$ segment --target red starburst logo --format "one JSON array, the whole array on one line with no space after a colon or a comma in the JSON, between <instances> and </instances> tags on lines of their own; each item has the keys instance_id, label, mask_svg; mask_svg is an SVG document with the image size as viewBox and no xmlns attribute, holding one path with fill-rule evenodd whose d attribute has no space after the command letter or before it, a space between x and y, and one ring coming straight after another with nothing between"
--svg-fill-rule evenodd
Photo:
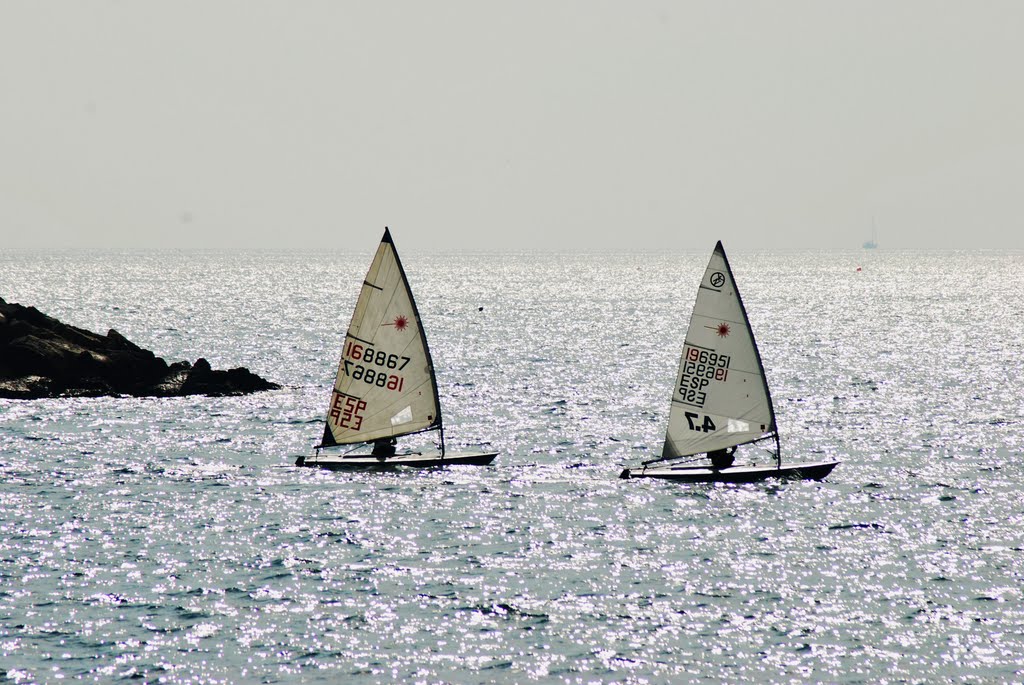
<instances>
[{"instance_id":1,"label":"red starburst logo","mask_svg":"<svg viewBox=\"0 0 1024 685\"><path fill-rule=\"evenodd\" d=\"M729 324L722 322L717 327L717 333L719 337L727 337L730 333L730 328Z\"/></svg>"},{"instance_id":2,"label":"red starburst logo","mask_svg":"<svg viewBox=\"0 0 1024 685\"><path fill-rule=\"evenodd\" d=\"M395 318L393 325L397 331L404 331L408 325L408 319L404 315L400 315Z\"/></svg>"}]
</instances>

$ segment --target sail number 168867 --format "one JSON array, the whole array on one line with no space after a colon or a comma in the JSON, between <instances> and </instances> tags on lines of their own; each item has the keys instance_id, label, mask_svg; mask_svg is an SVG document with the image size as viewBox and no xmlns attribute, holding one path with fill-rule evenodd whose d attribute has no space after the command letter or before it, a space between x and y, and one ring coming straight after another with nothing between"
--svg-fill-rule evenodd
<instances>
[{"instance_id":1,"label":"sail number 168867","mask_svg":"<svg viewBox=\"0 0 1024 685\"><path fill-rule=\"evenodd\" d=\"M346 345L343 357L344 372L354 380L360 380L369 385L401 392L404 385L404 377L400 375L390 374L387 370L401 371L410 362L410 357L393 354L354 342L350 340ZM348 359L362 361L357 365Z\"/></svg>"},{"instance_id":2,"label":"sail number 168867","mask_svg":"<svg viewBox=\"0 0 1024 685\"><path fill-rule=\"evenodd\" d=\"M376 350L371 347L365 347L361 344L355 343L350 340L347 344L343 356L348 357L356 361L361 361L365 364L372 364L390 369L395 369L402 370L409 363L410 357L389 354L382 350Z\"/></svg>"},{"instance_id":3,"label":"sail number 168867","mask_svg":"<svg viewBox=\"0 0 1024 685\"><path fill-rule=\"evenodd\" d=\"M345 358L343 362L345 374L355 380L360 380L369 385L401 392L404 386L404 377L365 367L359 364L354 364Z\"/></svg>"}]
</instances>

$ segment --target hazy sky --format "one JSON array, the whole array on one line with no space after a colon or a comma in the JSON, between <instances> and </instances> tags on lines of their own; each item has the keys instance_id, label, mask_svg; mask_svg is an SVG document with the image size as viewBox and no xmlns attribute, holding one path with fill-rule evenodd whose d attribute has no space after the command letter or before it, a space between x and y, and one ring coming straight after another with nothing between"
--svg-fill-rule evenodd
<instances>
[{"instance_id":1,"label":"hazy sky","mask_svg":"<svg viewBox=\"0 0 1024 685\"><path fill-rule=\"evenodd\" d=\"M387 224L403 249L584 249L709 250L719 238L731 249L860 247L875 219L882 248L1024 248L1024 2L989 0L706 2L491 1L371 2L70 1L0 0L0 245L22 247L278 247L370 250Z\"/></svg>"}]
</instances>

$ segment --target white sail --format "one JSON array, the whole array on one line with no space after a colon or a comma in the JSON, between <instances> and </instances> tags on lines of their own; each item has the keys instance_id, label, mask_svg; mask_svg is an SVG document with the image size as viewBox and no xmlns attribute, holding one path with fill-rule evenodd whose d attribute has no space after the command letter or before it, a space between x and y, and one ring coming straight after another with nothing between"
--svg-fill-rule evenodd
<instances>
[{"instance_id":1,"label":"white sail","mask_svg":"<svg viewBox=\"0 0 1024 685\"><path fill-rule=\"evenodd\" d=\"M702 279L687 332L671 405L669 423L662 458L672 458L707 452L753 441L768 433L776 432L774 412L759 353L722 244L718 241Z\"/></svg>"},{"instance_id":2,"label":"white sail","mask_svg":"<svg viewBox=\"0 0 1024 685\"><path fill-rule=\"evenodd\" d=\"M404 435L441 427L441 417L432 361L410 288L389 231L386 230L364 281L344 343L342 355L328 410L322 446L357 443Z\"/></svg>"}]
</instances>

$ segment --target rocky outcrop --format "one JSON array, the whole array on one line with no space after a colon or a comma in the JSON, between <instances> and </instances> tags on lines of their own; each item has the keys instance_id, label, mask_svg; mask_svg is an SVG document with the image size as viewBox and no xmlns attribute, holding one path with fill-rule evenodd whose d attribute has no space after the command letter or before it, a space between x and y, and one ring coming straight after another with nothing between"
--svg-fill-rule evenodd
<instances>
[{"instance_id":1,"label":"rocky outcrop","mask_svg":"<svg viewBox=\"0 0 1024 685\"><path fill-rule=\"evenodd\" d=\"M183 361L170 364L150 351L140 348L113 329L104 336L65 324L31 307L8 303L0 297L0 398L31 399L48 397L128 395L135 396L233 395L245 394L279 387L242 367L225 371L213 370L204 358L193 364Z\"/></svg>"}]
</instances>

